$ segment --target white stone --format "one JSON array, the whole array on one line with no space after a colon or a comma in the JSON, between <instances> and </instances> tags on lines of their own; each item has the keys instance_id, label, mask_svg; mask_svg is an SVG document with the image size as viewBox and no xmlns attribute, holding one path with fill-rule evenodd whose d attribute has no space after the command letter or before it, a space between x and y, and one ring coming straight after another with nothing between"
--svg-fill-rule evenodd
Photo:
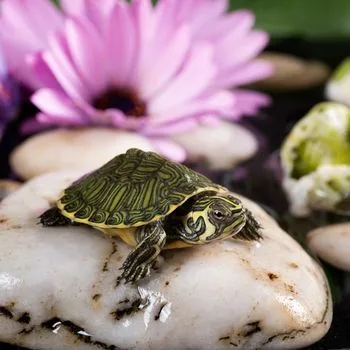
<instances>
[{"instance_id":1,"label":"white stone","mask_svg":"<svg viewBox=\"0 0 350 350\"><path fill-rule=\"evenodd\" d=\"M247 243L228 240L200 247L162 252L163 260L158 270L137 286L116 285L119 269L130 248L118 239L107 239L99 231L83 226L52 228L42 228L36 218L56 200L62 190L82 174L75 172L59 172L42 176L28 182L0 204L0 341L38 349L62 350L100 349L96 342L112 345L117 349L159 350L214 349L291 349L306 346L320 339L328 330L332 316L332 301L327 281L321 267L255 203L243 198L245 204L263 225L264 240L260 243Z\"/></svg>"},{"instance_id":2,"label":"white stone","mask_svg":"<svg viewBox=\"0 0 350 350\"><path fill-rule=\"evenodd\" d=\"M350 271L350 222L345 222L321 227L311 231L307 236L307 241L310 248L322 259L330 264L343 270Z\"/></svg>"},{"instance_id":3,"label":"white stone","mask_svg":"<svg viewBox=\"0 0 350 350\"><path fill-rule=\"evenodd\" d=\"M49 172L60 170L80 170L87 172L96 169L120 153L124 153L127 149L135 147L147 151L153 151L154 149L151 144L146 138L134 133L108 128L95 128L77 129L61 129L45 132L31 137L15 149L10 156L10 163L12 168L17 175L24 179L28 179Z\"/></svg>"},{"instance_id":4,"label":"white stone","mask_svg":"<svg viewBox=\"0 0 350 350\"><path fill-rule=\"evenodd\" d=\"M275 91L289 91L307 89L324 83L328 78L331 72L329 67L322 62L318 61L308 61L292 55L274 52L265 52L259 56L259 59L264 60L272 64L274 68L274 74L271 76L254 84L254 87Z\"/></svg>"},{"instance_id":5,"label":"white stone","mask_svg":"<svg viewBox=\"0 0 350 350\"><path fill-rule=\"evenodd\" d=\"M10 164L15 173L23 179L28 179L49 172L63 170L81 170L85 172L94 170L119 154L123 153L130 148L137 148L147 151L159 151L156 143L152 144L152 139L136 133L108 128L99 128L95 127L83 129L60 129L46 132L33 136L17 147L10 156ZM170 141L177 143L177 147L184 147L188 162L201 162L211 169L230 168L238 163L251 157L257 151L257 142L253 134L241 126L226 122L219 122L216 127L206 125L200 126L191 132L174 135Z\"/></svg>"},{"instance_id":6,"label":"white stone","mask_svg":"<svg viewBox=\"0 0 350 350\"><path fill-rule=\"evenodd\" d=\"M256 153L258 146L257 140L252 133L240 125L223 121L220 121L216 126L206 125L201 125L196 129L188 133L183 133L172 137L176 142L186 149L190 161L199 162L212 169L224 169L231 168L237 164L252 157Z\"/></svg>"},{"instance_id":7,"label":"white stone","mask_svg":"<svg viewBox=\"0 0 350 350\"><path fill-rule=\"evenodd\" d=\"M17 190L21 185L21 183L17 181L6 179L0 179L0 201L11 193Z\"/></svg>"}]
</instances>

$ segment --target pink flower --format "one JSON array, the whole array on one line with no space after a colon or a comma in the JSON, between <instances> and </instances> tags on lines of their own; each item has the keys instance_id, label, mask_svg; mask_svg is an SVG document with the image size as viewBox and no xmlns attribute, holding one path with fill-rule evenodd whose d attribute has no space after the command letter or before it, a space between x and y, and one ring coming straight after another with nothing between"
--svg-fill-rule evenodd
<instances>
[{"instance_id":1,"label":"pink flower","mask_svg":"<svg viewBox=\"0 0 350 350\"><path fill-rule=\"evenodd\" d=\"M92 20L96 20L93 8L99 4L95 0L90 1L80 0L62 0L61 4L64 10L63 12L53 5L51 1L47 0L2 0L0 3L0 38L9 68L10 72L19 80L30 88L34 89L40 86L28 63L31 54L35 53L47 48L49 36L52 33L63 27L65 17L64 13L78 15L83 15ZM108 10L116 0L101 0L99 6L104 3L103 11Z\"/></svg>"},{"instance_id":2,"label":"pink flower","mask_svg":"<svg viewBox=\"0 0 350 350\"><path fill-rule=\"evenodd\" d=\"M164 16L163 21L175 27L185 23L190 27L192 34L192 40L199 41L209 41L213 46L214 59L218 69L215 78L215 87L224 88L235 88L267 77L272 74L272 68L270 64L254 58L264 49L268 42L268 34L260 30L252 30L255 20L254 15L251 11L243 10L226 13L228 0L188 0L184 1L172 0L160 1L157 10ZM267 96L257 92L240 89L235 89L235 110L238 116L244 114L255 114L261 106L266 106L269 102Z\"/></svg>"},{"instance_id":3,"label":"pink flower","mask_svg":"<svg viewBox=\"0 0 350 350\"><path fill-rule=\"evenodd\" d=\"M63 15L57 10L53 6L50 1L44 0L30 1L32 0L6 0L1 2L0 38L9 67L10 71L17 79L34 88L39 86L31 69L26 62L28 58L28 53L32 53L40 50L46 48L47 42L47 35L63 25Z\"/></svg>"},{"instance_id":4,"label":"pink flower","mask_svg":"<svg viewBox=\"0 0 350 350\"><path fill-rule=\"evenodd\" d=\"M133 130L152 138L167 155L178 160L184 160L184 151L169 141L168 135L192 129L200 123L212 123L223 118L234 120L247 113L255 113L259 107L266 105L270 99L260 93L242 90L236 87L269 76L272 71L271 65L253 59L264 47L269 39L265 32L251 30L255 18L249 11L238 11L226 15L227 0L160 0L155 8L149 0L135 0L130 3L116 0L98 0L61 1L65 6L69 3L76 5L65 7L67 14L65 18L42 0L35 2L43 7L52 21L42 19L40 36L35 17L44 17L39 9L34 10L31 0L22 0L27 7L26 13L19 5L13 13L4 11L1 29L7 31L22 19L25 26L18 25L19 38L27 29L31 46L26 46L25 64L17 64L23 68L22 80L31 82L36 79L34 86L38 87L31 100L41 111L37 117L41 124L73 126L94 125L111 125L118 128ZM43 39L36 47L33 40L39 37ZM5 4L11 9L11 2L4 0ZM18 5L21 0L11 0ZM61 30L52 34L57 27Z\"/></svg>"}]
</instances>

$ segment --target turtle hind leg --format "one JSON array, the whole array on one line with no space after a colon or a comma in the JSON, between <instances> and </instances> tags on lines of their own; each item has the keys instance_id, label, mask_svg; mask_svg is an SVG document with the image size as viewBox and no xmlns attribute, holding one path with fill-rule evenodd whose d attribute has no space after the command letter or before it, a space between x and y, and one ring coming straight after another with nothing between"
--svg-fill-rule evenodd
<instances>
[{"instance_id":1,"label":"turtle hind leg","mask_svg":"<svg viewBox=\"0 0 350 350\"><path fill-rule=\"evenodd\" d=\"M232 237L234 239L239 239L247 241L258 241L264 238L263 237L261 233L262 226L258 223L258 222L250 211L246 209L246 222L243 228L237 234Z\"/></svg>"},{"instance_id":2,"label":"turtle hind leg","mask_svg":"<svg viewBox=\"0 0 350 350\"><path fill-rule=\"evenodd\" d=\"M57 207L54 207L49 209L39 216L40 222L43 226L62 226L69 225L71 224L71 220L62 215L60 211Z\"/></svg>"},{"instance_id":3,"label":"turtle hind leg","mask_svg":"<svg viewBox=\"0 0 350 350\"><path fill-rule=\"evenodd\" d=\"M166 242L166 234L161 223L157 222L145 226L139 229L139 230L136 234L136 239L138 243L136 247L127 257L121 268L123 271L121 278L127 283L129 282L134 283L149 275L151 271L151 267L155 264L160 253Z\"/></svg>"}]
</instances>

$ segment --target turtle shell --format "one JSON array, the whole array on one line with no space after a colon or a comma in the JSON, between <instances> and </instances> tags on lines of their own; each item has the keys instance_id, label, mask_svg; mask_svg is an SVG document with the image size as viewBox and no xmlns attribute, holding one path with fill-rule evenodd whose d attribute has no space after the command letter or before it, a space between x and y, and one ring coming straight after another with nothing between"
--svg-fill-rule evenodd
<instances>
[{"instance_id":1,"label":"turtle shell","mask_svg":"<svg viewBox=\"0 0 350 350\"><path fill-rule=\"evenodd\" d=\"M102 228L123 228L140 226L156 220L169 214L191 197L203 191L220 190L220 186L216 185L204 176L182 165L170 161L153 152L146 152L136 149L130 149L124 154L118 155L100 168L84 176L65 189L62 196L57 203L57 207L61 210L62 214L73 221L83 223Z\"/></svg>"}]
</instances>

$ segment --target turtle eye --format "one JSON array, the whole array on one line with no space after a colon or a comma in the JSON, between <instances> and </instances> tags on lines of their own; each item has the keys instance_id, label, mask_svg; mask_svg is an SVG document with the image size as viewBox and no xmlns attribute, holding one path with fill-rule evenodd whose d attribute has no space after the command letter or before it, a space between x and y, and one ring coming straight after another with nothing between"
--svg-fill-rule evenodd
<instances>
[{"instance_id":1,"label":"turtle eye","mask_svg":"<svg viewBox=\"0 0 350 350\"><path fill-rule=\"evenodd\" d=\"M215 218L221 220L219 219L223 219L225 215L224 214L222 211L218 210L214 210L213 213L213 214Z\"/></svg>"}]
</instances>

